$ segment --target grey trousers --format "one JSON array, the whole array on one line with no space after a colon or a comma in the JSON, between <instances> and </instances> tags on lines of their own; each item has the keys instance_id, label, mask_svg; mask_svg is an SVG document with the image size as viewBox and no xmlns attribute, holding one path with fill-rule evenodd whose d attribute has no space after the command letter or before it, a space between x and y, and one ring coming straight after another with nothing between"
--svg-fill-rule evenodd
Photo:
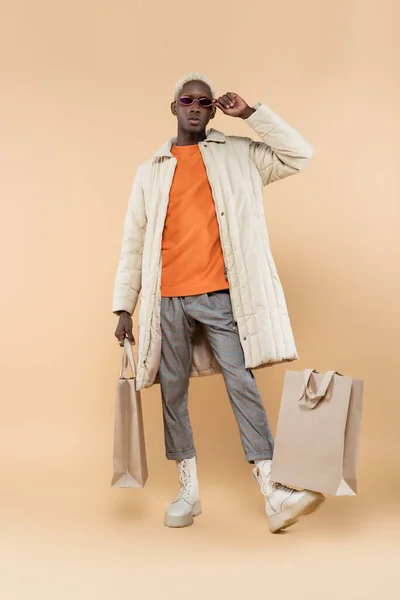
<instances>
[{"instance_id":1,"label":"grey trousers","mask_svg":"<svg viewBox=\"0 0 400 600\"><path fill-rule=\"evenodd\" d=\"M188 408L188 396L192 341L196 325L200 324L221 368L230 402L239 428L242 444L247 461L251 463L256 460L271 459L273 452L273 438L253 373L245 367L244 355L239 336L233 317L229 292L220 291L201 295L161 299L161 323L162 337L161 360L159 374L162 395L166 458L172 460L181 460L196 456L192 429L190 423Z\"/></svg>"}]
</instances>

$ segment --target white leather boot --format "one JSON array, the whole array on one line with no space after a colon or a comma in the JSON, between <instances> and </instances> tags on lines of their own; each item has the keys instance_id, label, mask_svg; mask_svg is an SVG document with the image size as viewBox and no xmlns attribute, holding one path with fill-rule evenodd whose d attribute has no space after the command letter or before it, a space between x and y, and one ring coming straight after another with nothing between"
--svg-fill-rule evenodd
<instances>
[{"instance_id":1,"label":"white leather boot","mask_svg":"<svg viewBox=\"0 0 400 600\"><path fill-rule=\"evenodd\" d=\"M322 503L325 499L322 494L306 490L298 491L271 481L270 472L272 460L259 461L253 471L253 478L259 483L262 492L265 498L265 507L266 513L269 519L270 531L274 533L295 524L298 520L300 516L310 514L316 510Z\"/></svg>"},{"instance_id":2,"label":"white leather boot","mask_svg":"<svg viewBox=\"0 0 400 600\"><path fill-rule=\"evenodd\" d=\"M165 526L177 528L186 527L193 524L194 517L201 514L201 506L199 494L199 489L197 475L197 469L196 458L177 461L177 465L181 487L177 498L171 503L167 509L164 522Z\"/></svg>"}]
</instances>

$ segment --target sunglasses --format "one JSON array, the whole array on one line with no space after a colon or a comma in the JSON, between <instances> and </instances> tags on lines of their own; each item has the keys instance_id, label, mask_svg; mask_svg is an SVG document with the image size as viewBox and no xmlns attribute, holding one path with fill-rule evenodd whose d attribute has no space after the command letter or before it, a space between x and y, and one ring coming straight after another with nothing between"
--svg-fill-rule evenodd
<instances>
[{"instance_id":1,"label":"sunglasses","mask_svg":"<svg viewBox=\"0 0 400 600\"><path fill-rule=\"evenodd\" d=\"M209 99L204 97L199 99L197 99L187 96L182 96L179 100L180 103L185 106L190 106L194 104L194 102L198 102L199 106L203 107L204 108L208 108L212 106L213 105L213 101Z\"/></svg>"}]
</instances>

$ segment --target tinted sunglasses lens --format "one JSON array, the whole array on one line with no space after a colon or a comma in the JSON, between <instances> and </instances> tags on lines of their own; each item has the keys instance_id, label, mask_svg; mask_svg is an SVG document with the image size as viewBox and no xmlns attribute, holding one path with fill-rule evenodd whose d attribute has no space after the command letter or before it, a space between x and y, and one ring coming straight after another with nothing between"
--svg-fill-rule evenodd
<instances>
[{"instance_id":1,"label":"tinted sunglasses lens","mask_svg":"<svg viewBox=\"0 0 400 600\"><path fill-rule=\"evenodd\" d=\"M188 106L192 105L195 101L192 97L182 96L179 100L182 105ZM200 98L198 101L199 105L204 108L207 108L212 106L212 101L207 98Z\"/></svg>"},{"instance_id":2,"label":"tinted sunglasses lens","mask_svg":"<svg viewBox=\"0 0 400 600\"><path fill-rule=\"evenodd\" d=\"M201 107L207 108L211 106L212 105L212 101L206 98L202 98L198 100Z\"/></svg>"},{"instance_id":3,"label":"tinted sunglasses lens","mask_svg":"<svg viewBox=\"0 0 400 600\"><path fill-rule=\"evenodd\" d=\"M192 98L183 96L179 100L182 105L190 106L189 105L193 104L194 100Z\"/></svg>"}]
</instances>

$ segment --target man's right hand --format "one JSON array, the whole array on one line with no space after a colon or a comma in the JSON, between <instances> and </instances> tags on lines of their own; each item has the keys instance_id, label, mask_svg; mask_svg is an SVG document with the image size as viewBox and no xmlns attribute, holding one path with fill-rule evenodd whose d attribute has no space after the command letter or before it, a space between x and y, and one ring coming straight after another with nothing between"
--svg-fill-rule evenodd
<instances>
[{"instance_id":1,"label":"man's right hand","mask_svg":"<svg viewBox=\"0 0 400 600\"><path fill-rule=\"evenodd\" d=\"M135 345L135 340L133 334L133 324L131 316L128 312L122 311L119 316L119 321L116 329L114 334L118 341L120 346L123 347L125 338L127 337L129 341L132 345Z\"/></svg>"}]
</instances>

